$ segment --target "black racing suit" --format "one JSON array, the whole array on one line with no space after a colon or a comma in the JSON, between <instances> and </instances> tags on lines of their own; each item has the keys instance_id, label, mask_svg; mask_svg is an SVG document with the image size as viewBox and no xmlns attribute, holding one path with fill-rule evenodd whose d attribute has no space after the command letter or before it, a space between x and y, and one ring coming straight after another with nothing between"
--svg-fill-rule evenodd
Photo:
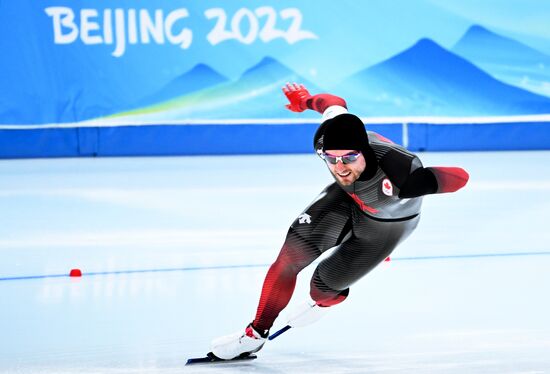
<instances>
[{"instance_id":1,"label":"black racing suit","mask_svg":"<svg viewBox=\"0 0 550 374\"><path fill-rule=\"evenodd\" d=\"M352 185L348 186L332 183L305 209L291 225L283 246L276 260L271 266L265 279L259 304L253 324L257 331L265 332L270 329L281 310L286 307L294 291L297 274L327 250L336 246L333 252L318 265L311 280L310 294L319 306L327 307L343 301L347 296L351 285L369 272L388 256L400 242L407 238L418 224L423 195L435 193L454 192L466 183L468 176L462 169L441 167L424 168L418 157L404 148L373 132L368 132L369 145L363 153L366 161L366 169ZM322 125L314 140L316 150L322 148Z\"/></svg>"}]
</instances>

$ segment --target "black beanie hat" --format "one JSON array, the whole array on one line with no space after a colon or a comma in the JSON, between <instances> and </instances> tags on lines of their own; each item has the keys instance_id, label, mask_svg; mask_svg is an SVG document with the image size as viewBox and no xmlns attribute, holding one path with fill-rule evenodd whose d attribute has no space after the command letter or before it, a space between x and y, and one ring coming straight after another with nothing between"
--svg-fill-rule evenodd
<instances>
[{"instance_id":1,"label":"black beanie hat","mask_svg":"<svg viewBox=\"0 0 550 374\"><path fill-rule=\"evenodd\" d=\"M370 149L369 145L368 136L365 129L364 123L356 116L352 114L346 113L337 116L324 122L322 126L324 127L323 138L323 151L330 150L356 150L364 152L366 150Z\"/></svg>"}]
</instances>

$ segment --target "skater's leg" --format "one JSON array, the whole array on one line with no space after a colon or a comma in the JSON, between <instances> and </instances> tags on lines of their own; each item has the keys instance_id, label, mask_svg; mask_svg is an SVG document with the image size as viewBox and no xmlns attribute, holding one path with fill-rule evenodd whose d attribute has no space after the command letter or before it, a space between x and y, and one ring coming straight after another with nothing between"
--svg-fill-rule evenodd
<instances>
[{"instance_id":1,"label":"skater's leg","mask_svg":"<svg viewBox=\"0 0 550 374\"><path fill-rule=\"evenodd\" d=\"M294 222L288 232L287 237L276 261L271 265L264 282L256 316L253 322L253 326L257 331L264 332L270 329L279 314L287 305L293 293L298 273L328 249L338 244L351 228L350 213L350 200L339 187L334 184L326 189Z\"/></svg>"},{"instance_id":2,"label":"skater's leg","mask_svg":"<svg viewBox=\"0 0 550 374\"><path fill-rule=\"evenodd\" d=\"M337 247L332 254L321 262L317 267L311 279L310 296L316 301L318 305L328 307L339 303L345 300L349 293L349 287L373 269L389 255L401 241L405 239L414 229L418 222L419 216L411 220L399 222L381 222L372 220L368 218L358 221L354 219L353 236Z\"/></svg>"},{"instance_id":3,"label":"skater's leg","mask_svg":"<svg viewBox=\"0 0 550 374\"><path fill-rule=\"evenodd\" d=\"M285 242L276 260L270 268L264 282L261 296L256 316L253 322L243 331L216 339L212 343L212 353L221 359L231 359L243 354L255 352L262 348L270 328L282 309L286 307L294 290L297 274L323 252L341 242L351 228L350 211L352 202L340 188L333 184L326 189L296 220L289 229Z\"/></svg>"},{"instance_id":4,"label":"skater's leg","mask_svg":"<svg viewBox=\"0 0 550 374\"><path fill-rule=\"evenodd\" d=\"M267 274L262 288L262 292L253 325L259 331L264 331L269 330L282 309L286 307L294 291L297 275L300 271L318 257L322 253L318 247L302 238L291 228L288 233L284 244L277 259L271 266Z\"/></svg>"}]
</instances>

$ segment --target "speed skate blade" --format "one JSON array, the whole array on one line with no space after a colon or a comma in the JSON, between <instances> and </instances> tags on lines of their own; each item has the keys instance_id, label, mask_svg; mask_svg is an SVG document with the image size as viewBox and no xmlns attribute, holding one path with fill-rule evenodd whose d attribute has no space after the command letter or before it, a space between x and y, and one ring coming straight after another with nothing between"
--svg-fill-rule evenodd
<instances>
[{"instance_id":1,"label":"speed skate blade","mask_svg":"<svg viewBox=\"0 0 550 374\"><path fill-rule=\"evenodd\" d=\"M192 358L188 359L186 365L200 364L225 363L231 363L239 361L243 361L256 359L258 357L254 354L244 354L235 358L229 360L225 360L217 357L210 351L205 357L197 358Z\"/></svg>"}]
</instances>

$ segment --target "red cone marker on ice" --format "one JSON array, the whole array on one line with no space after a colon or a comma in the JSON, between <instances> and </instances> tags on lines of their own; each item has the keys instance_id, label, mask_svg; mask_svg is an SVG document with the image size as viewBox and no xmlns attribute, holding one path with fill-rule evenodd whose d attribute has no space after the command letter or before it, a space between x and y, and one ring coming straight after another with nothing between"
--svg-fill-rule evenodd
<instances>
[{"instance_id":1,"label":"red cone marker on ice","mask_svg":"<svg viewBox=\"0 0 550 374\"><path fill-rule=\"evenodd\" d=\"M82 275L82 273L80 269L71 269L70 272L70 277L81 277Z\"/></svg>"}]
</instances>

